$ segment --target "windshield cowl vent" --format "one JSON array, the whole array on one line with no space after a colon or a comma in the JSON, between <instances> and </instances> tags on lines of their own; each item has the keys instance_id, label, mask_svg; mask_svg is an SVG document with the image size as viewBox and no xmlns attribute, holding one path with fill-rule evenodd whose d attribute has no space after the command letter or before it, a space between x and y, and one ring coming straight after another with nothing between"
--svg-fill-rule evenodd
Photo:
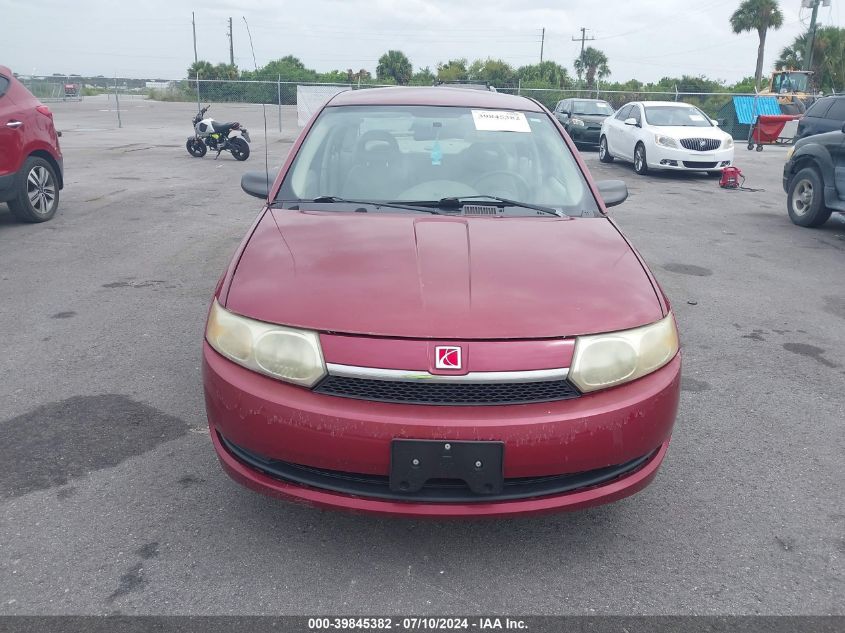
<instances>
[{"instance_id":1,"label":"windshield cowl vent","mask_svg":"<svg viewBox=\"0 0 845 633\"><path fill-rule=\"evenodd\" d=\"M504 215L504 208L490 205L472 205L468 204L461 207L461 214L465 216L491 216L496 217Z\"/></svg>"}]
</instances>

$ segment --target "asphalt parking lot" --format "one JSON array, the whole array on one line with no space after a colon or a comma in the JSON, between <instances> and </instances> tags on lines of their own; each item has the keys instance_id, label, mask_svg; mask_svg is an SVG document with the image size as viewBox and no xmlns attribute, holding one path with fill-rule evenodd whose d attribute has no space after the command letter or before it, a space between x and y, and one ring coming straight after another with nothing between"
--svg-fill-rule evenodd
<instances>
[{"instance_id":1,"label":"asphalt parking lot","mask_svg":"<svg viewBox=\"0 0 845 633\"><path fill-rule=\"evenodd\" d=\"M238 119L251 131L253 156L243 164L226 155L193 160L184 149L194 106L130 100L121 103L124 128L118 130L110 102L102 98L52 105L65 156L66 182L58 215L46 225L19 225L0 204L0 614L297 614L335 612L363 614L845 614L845 282L845 219L836 216L819 230L797 228L788 221L780 178L786 150L774 147L757 154L737 144L737 160L755 191L723 191L706 175L635 175L628 164L601 165L594 151L584 154L595 177L626 179L632 196L611 213L647 260L673 303L684 344L684 384L679 415L669 454L655 482L640 494L610 506L541 518L501 521L442 522L374 519L285 504L242 489L221 471L208 439L199 368L204 318L213 287L261 204L238 187L241 173L263 167L262 108L216 103L210 113L219 120ZM285 110L281 134L274 109L268 109L270 164L279 167L295 134L293 113Z\"/></svg>"}]
</instances>

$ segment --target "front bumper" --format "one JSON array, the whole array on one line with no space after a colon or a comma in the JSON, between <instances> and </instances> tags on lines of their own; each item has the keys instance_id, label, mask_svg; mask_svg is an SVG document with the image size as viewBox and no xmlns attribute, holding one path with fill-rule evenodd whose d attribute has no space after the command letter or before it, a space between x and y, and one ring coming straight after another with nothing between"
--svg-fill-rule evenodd
<instances>
[{"instance_id":1,"label":"front bumper","mask_svg":"<svg viewBox=\"0 0 845 633\"><path fill-rule=\"evenodd\" d=\"M319 394L253 373L225 359L204 343L203 366L206 406L213 444L225 471L243 485L272 496L328 507L390 515L451 517L474 516L511 516L581 508L617 500L643 489L655 475L667 449L679 400L680 356L656 372L632 383L572 400L516 405L467 407L414 405L372 402ZM504 442L504 473L506 480L555 476L612 473L612 467L634 464L611 478L596 479L564 492L490 501L482 496L470 501L432 502L410 497L406 500L345 492L315 479L299 479L283 468L261 467L261 457L289 465L378 480L389 474L391 442L394 438L497 441Z\"/></svg>"},{"instance_id":2,"label":"front bumper","mask_svg":"<svg viewBox=\"0 0 845 633\"><path fill-rule=\"evenodd\" d=\"M719 170L733 164L734 158L734 148L720 149L710 152L703 152L693 151L682 148L669 148L654 144L652 148L646 151L648 168L688 171Z\"/></svg>"},{"instance_id":3,"label":"front bumper","mask_svg":"<svg viewBox=\"0 0 845 633\"><path fill-rule=\"evenodd\" d=\"M581 145L591 145L598 146L601 133L601 127L581 127L572 125L567 128L570 136L574 143Z\"/></svg>"}]
</instances>

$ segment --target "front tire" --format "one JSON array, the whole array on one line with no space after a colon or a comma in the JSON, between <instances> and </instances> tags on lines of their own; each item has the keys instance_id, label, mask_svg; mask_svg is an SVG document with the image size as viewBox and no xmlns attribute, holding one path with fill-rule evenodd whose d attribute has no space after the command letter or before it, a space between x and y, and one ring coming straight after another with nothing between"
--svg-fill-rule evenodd
<instances>
[{"instance_id":1,"label":"front tire","mask_svg":"<svg viewBox=\"0 0 845 633\"><path fill-rule=\"evenodd\" d=\"M59 202L59 186L55 171L50 163L43 158L32 156L26 160L20 173L16 187L16 196L7 202L10 210L17 219L24 222L35 223L48 221L55 215Z\"/></svg>"},{"instance_id":2,"label":"front tire","mask_svg":"<svg viewBox=\"0 0 845 633\"><path fill-rule=\"evenodd\" d=\"M646 151L644 146L642 143L638 143L635 148L634 153L634 171L639 175L646 175L648 172L648 168L646 156Z\"/></svg>"},{"instance_id":3,"label":"front tire","mask_svg":"<svg viewBox=\"0 0 845 633\"><path fill-rule=\"evenodd\" d=\"M599 158L600 162L605 163L609 163L613 162L614 158L610 153L608 148L606 136L602 136L600 139L599 150Z\"/></svg>"},{"instance_id":4,"label":"front tire","mask_svg":"<svg viewBox=\"0 0 845 633\"><path fill-rule=\"evenodd\" d=\"M189 153L193 156L197 158L201 158L207 153L207 148L205 144L201 139L195 138L189 138L186 143L186 148Z\"/></svg>"},{"instance_id":5,"label":"front tire","mask_svg":"<svg viewBox=\"0 0 845 633\"><path fill-rule=\"evenodd\" d=\"M242 138L237 137L230 140L231 152L234 158L239 161L246 161L250 154L250 149L248 143Z\"/></svg>"},{"instance_id":6,"label":"front tire","mask_svg":"<svg viewBox=\"0 0 845 633\"><path fill-rule=\"evenodd\" d=\"M818 171L812 167L801 169L790 181L788 189L787 208L789 216L792 222L799 226L811 228L819 227L827 221L832 212L824 206L824 186Z\"/></svg>"}]
</instances>

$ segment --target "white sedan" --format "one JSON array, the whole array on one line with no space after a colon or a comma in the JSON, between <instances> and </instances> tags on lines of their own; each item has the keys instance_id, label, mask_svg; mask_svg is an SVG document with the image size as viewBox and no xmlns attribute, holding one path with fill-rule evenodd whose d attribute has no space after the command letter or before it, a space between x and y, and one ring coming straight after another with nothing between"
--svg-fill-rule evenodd
<instances>
[{"instance_id":1,"label":"white sedan","mask_svg":"<svg viewBox=\"0 0 845 633\"><path fill-rule=\"evenodd\" d=\"M607 164L616 158L632 162L636 173L645 174L651 169L702 171L717 174L724 168L732 164L734 159L734 145L732 137L717 127L715 122L700 110L689 104L674 102L635 102L624 105L614 116L606 118L602 125L599 149L599 159Z\"/></svg>"}]
</instances>

